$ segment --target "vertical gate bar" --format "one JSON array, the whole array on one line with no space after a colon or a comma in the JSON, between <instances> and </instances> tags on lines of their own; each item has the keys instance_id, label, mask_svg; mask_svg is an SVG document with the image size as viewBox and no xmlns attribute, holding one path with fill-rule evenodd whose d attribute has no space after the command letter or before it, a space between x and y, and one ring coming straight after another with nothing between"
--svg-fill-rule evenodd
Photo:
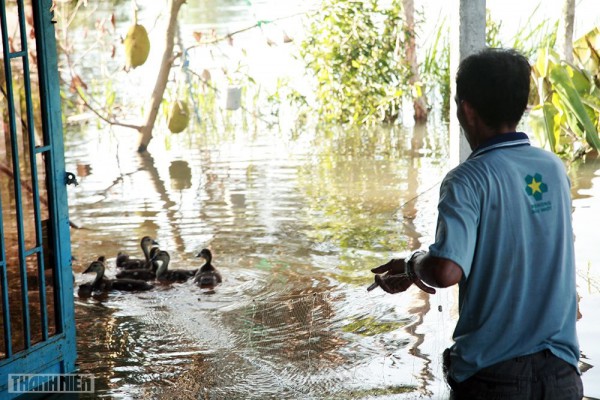
<instances>
[{"instance_id":1,"label":"vertical gate bar","mask_svg":"<svg viewBox=\"0 0 600 400\"><path fill-rule=\"evenodd\" d=\"M2 300L4 338L5 346L5 356L8 358L12 356L12 339L10 323L10 316L8 292L7 267L4 242L2 239L0 254L1 258L0 263L0 268L1 272L0 277L0 284ZM2 204L0 198L0 238L4 238L2 211Z\"/></svg>"},{"instance_id":2,"label":"vertical gate bar","mask_svg":"<svg viewBox=\"0 0 600 400\"><path fill-rule=\"evenodd\" d=\"M13 158L14 191L15 195L18 243L19 253L19 268L21 276L21 291L23 322L23 333L25 348L29 348L31 344L30 326L26 263L24 253L25 249L24 238L23 216L22 203L21 183L18 152L17 133L15 117L15 112L14 97L12 85L12 73L10 59L10 49L8 39L8 33L6 13L0 14L0 24L1 26L6 84L9 119L9 125L11 140L11 147ZM5 0L0 0L0 6L5 10Z\"/></svg>"},{"instance_id":3,"label":"vertical gate bar","mask_svg":"<svg viewBox=\"0 0 600 400\"><path fill-rule=\"evenodd\" d=\"M27 36L25 22L25 13L23 0L18 0L19 23L22 49L25 54L23 61L24 80L26 103L26 114L29 139L29 153L31 169L31 184L33 192L34 217L35 221L35 239L36 247L41 248L43 245L41 231L41 217L39 187L35 146L35 124L33 112L30 70L28 56ZM45 261L42 253L39 249L37 252L37 258L40 306L40 313L42 337L44 341L48 339L47 306L46 301L45 278Z\"/></svg>"},{"instance_id":4,"label":"vertical gate bar","mask_svg":"<svg viewBox=\"0 0 600 400\"><path fill-rule=\"evenodd\" d=\"M2 200L0 195L0 241L1 239L0 248L0 265L1 271L0 280L2 301L3 319L4 338L5 346L5 354L7 358L11 357L13 352L12 347L12 340L10 318L10 313L8 291L7 266L6 259L4 228ZM2 15L6 14L5 6L2 3L0 11Z\"/></svg>"},{"instance_id":5,"label":"vertical gate bar","mask_svg":"<svg viewBox=\"0 0 600 400\"><path fill-rule=\"evenodd\" d=\"M68 208L68 199L66 190L64 150L60 92L57 53L53 20L53 0L37 0L32 2L36 39L41 109L44 144L51 144L51 151L46 154L46 171L49 184L48 191L49 208L53 223L50 227L53 239L51 244L54 248L55 282L54 296L57 331L64 334L65 340L62 368L65 373L74 370L76 357L76 343L70 232Z\"/></svg>"}]
</instances>

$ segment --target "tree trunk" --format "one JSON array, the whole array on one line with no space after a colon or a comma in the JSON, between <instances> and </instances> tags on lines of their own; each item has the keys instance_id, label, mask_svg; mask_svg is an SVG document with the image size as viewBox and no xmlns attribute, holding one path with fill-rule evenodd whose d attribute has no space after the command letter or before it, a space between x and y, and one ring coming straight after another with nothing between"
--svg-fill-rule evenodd
<instances>
[{"instance_id":1,"label":"tree trunk","mask_svg":"<svg viewBox=\"0 0 600 400\"><path fill-rule=\"evenodd\" d=\"M574 31L575 9L575 0L564 0L561 18L560 17L557 38L559 53L562 59L568 62L573 62L573 37Z\"/></svg>"},{"instance_id":2,"label":"tree trunk","mask_svg":"<svg viewBox=\"0 0 600 400\"><path fill-rule=\"evenodd\" d=\"M187 0L169 0L169 15L166 33L166 43L160 68L150 102L150 106L147 112L145 123L139 130L141 134L140 142L138 148L138 152L142 153L147 151L147 148L152 138L152 132L164 94L167 84L170 71L175 57L173 53L175 35L177 28L177 19L180 8Z\"/></svg>"},{"instance_id":3,"label":"tree trunk","mask_svg":"<svg viewBox=\"0 0 600 400\"><path fill-rule=\"evenodd\" d=\"M427 120L428 112L427 103L423 86L420 80L416 50L414 12L414 0L402 0L405 18L404 27L406 38L406 61L410 68L410 73L409 82L413 90L414 118L416 122L423 122Z\"/></svg>"}]
</instances>

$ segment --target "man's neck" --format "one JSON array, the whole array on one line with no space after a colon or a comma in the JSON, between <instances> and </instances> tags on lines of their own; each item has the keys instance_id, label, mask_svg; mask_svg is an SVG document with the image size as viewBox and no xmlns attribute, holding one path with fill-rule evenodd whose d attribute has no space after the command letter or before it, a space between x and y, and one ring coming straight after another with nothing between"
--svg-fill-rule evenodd
<instances>
[{"instance_id":1,"label":"man's neck","mask_svg":"<svg viewBox=\"0 0 600 400\"><path fill-rule=\"evenodd\" d=\"M511 124L505 123L496 128L491 128L481 122L478 127L478 134L476 137L477 141L474 145L472 149L476 149L482 144L486 142L496 136L504 134L511 133L516 131L516 124Z\"/></svg>"}]
</instances>

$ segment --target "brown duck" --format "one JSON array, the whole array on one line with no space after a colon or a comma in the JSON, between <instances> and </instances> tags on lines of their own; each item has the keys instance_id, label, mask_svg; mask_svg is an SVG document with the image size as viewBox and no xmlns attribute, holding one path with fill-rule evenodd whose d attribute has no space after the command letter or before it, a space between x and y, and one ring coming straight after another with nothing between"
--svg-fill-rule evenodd
<instances>
[{"instance_id":1,"label":"brown duck","mask_svg":"<svg viewBox=\"0 0 600 400\"><path fill-rule=\"evenodd\" d=\"M123 291L141 291L153 289L153 285L141 280L131 279L109 279L104 276L105 270L104 262L97 260L91 263L83 273L96 273L96 278L90 283L86 283L79 286L79 296L86 295L96 292L116 290Z\"/></svg>"},{"instance_id":2,"label":"brown duck","mask_svg":"<svg viewBox=\"0 0 600 400\"><path fill-rule=\"evenodd\" d=\"M156 271L156 279L160 281L178 282L182 282L186 281L194 276L198 270L174 269L168 269L170 261L170 256L168 252L163 250L159 250L154 259L159 265Z\"/></svg>"},{"instance_id":3,"label":"brown duck","mask_svg":"<svg viewBox=\"0 0 600 400\"><path fill-rule=\"evenodd\" d=\"M116 267L123 269L132 269L149 268L151 263L150 258L150 248L154 245L159 245L156 241L149 236L144 236L140 242L140 246L144 255L143 259L136 258L132 258L127 254L123 252L119 252L116 259Z\"/></svg>"},{"instance_id":4,"label":"brown duck","mask_svg":"<svg viewBox=\"0 0 600 400\"><path fill-rule=\"evenodd\" d=\"M155 246L156 247L152 247L149 253L150 261L147 268L124 269L117 273L116 277L120 279L136 279L145 281L154 280L156 277L156 272L158 265L155 259L155 255L156 256L160 250L160 248Z\"/></svg>"},{"instance_id":5,"label":"brown duck","mask_svg":"<svg viewBox=\"0 0 600 400\"><path fill-rule=\"evenodd\" d=\"M202 249L197 256L203 258L205 262L198 271L194 277L194 283L198 284L202 288L213 288L222 282L222 278L220 274L217 270L212 264L212 252L208 249Z\"/></svg>"}]
</instances>

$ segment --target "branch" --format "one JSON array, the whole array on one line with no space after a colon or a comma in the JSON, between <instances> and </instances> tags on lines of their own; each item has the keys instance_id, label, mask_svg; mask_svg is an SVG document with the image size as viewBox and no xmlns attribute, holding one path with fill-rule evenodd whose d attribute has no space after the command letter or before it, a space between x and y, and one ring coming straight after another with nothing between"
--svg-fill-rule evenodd
<instances>
[{"instance_id":1,"label":"branch","mask_svg":"<svg viewBox=\"0 0 600 400\"><path fill-rule=\"evenodd\" d=\"M141 130L142 126L141 125L137 125L125 123L109 118L103 115L98 111L86 100L81 92L82 90L80 86L78 86L76 91L80 99L82 100L83 104L99 118L109 124L112 125L125 127L137 130Z\"/></svg>"},{"instance_id":2,"label":"branch","mask_svg":"<svg viewBox=\"0 0 600 400\"><path fill-rule=\"evenodd\" d=\"M262 28L262 25L278 21L295 17L300 15L304 15L315 10L307 10L309 11L300 12L266 21L264 20L260 20L256 23L250 26L243 28L220 37L198 43L187 48L185 51L206 45L215 44L224 41L229 40L235 35L257 28Z\"/></svg>"},{"instance_id":3,"label":"branch","mask_svg":"<svg viewBox=\"0 0 600 400\"><path fill-rule=\"evenodd\" d=\"M121 122L114 119L108 117L102 114L91 104L87 101L83 94L83 88L80 84L76 84L75 91L85 106L91 111L99 118L107 123L111 125L126 127L140 131L141 127L140 125L135 125ZM67 62L67 65L72 81L77 75L74 71L73 63L72 63L69 52L66 47L59 43L59 44Z\"/></svg>"}]
</instances>

